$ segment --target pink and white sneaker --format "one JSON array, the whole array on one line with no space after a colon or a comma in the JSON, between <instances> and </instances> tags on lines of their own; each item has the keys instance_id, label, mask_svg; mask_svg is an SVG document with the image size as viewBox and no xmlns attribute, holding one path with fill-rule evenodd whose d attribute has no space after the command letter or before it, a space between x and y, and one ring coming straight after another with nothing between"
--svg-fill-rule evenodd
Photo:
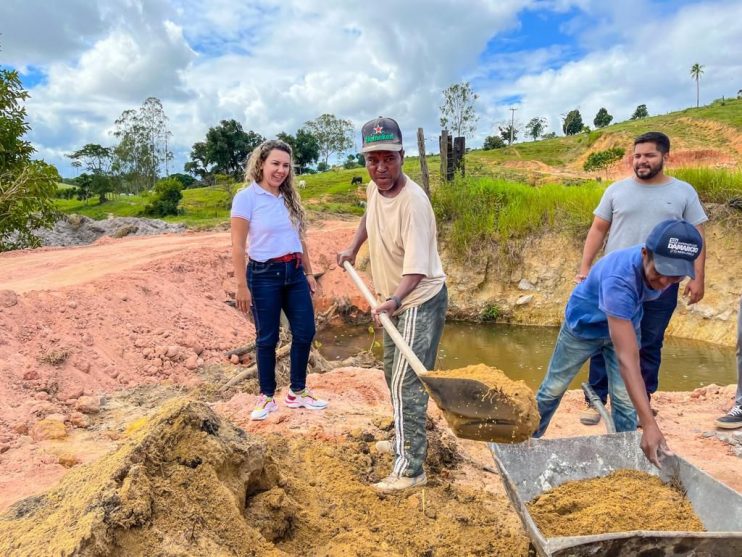
<instances>
[{"instance_id":1,"label":"pink and white sneaker","mask_svg":"<svg viewBox=\"0 0 742 557\"><path fill-rule=\"evenodd\" d=\"M273 397L269 397L263 394L261 394L254 409L251 413L251 420L256 421L260 421L266 419L269 414L279 409Z\"/></svg>"},{"instance_id":2,"label":"pink and white sneaker","mask_svg":"<svg viewBox=\"0 0 742 557\"><path fill-rule=\"evenodd\" d=\"M289 388L285 401L286 406L290 408L305 408L313 410L321 410L327 407L328 403L327 401L319 399L313 396L306 387L301 393L295 393Z\"/></svg>"}]
</instances>

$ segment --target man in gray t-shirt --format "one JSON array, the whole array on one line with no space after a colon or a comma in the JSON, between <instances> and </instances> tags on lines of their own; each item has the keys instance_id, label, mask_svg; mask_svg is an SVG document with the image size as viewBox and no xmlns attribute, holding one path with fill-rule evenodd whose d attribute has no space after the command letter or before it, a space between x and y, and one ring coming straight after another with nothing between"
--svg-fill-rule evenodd
<instances>
[{"instance_id":1,"label":"man in gray t-shirt","mask_svg":"<svg viewBox=\"0 0 742 557\"><path fill-rule=\"evenodd\" d=\"M575 279L578 283L585 279L594 260L606 237L605 254L642 243L656 224L667 219L683 219L695 225L703 237L703 223L708 220L694 188L689 184L664 174L664 166L669 156L670 140L664 133L650 132L635 139L632 165L635 176L616 182L607 188L594 212L595 217L585 242L580 269ZM641 327L641 343L640 356L642 376L649 396L657 389L664 333L677 304L678 286L674 285L666 290L658 300L645 303ZM695 262L695 277L686 284L684 292L690 304L698 302L704 296L705 240L703 251ZM608 388L604 362L600 354L591 358L589 383L605 403L607 399ZM579 420L586 425L598 424L600 417L596 410L588 405Z\"/></svg>"}]
</instances>

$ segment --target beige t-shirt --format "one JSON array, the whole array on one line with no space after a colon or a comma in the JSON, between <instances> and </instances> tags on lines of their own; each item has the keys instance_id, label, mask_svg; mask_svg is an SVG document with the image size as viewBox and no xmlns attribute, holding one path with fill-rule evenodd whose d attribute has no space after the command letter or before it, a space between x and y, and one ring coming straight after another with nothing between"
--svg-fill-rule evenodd
<instances>
[{"instance_id":1,"label":"beige t-shirt","mask_svg":"<svg viewBox=\"0 0 742 557\"><path fill-rule=\"evenodd\" d=\"M434 214L428 197L419 185L407 177L406 184L395 198L388 198L381 195L373 181L368 184L367 191L366 227L368 235L369 252L373 282L377 292L384 300L394 294L404 274L421 274L425 276L410 294L405 297L396 314L408 308L418 306L432 298L440 291L446 281L437 247L437 229Z\"/></svg>"}]
</instances>

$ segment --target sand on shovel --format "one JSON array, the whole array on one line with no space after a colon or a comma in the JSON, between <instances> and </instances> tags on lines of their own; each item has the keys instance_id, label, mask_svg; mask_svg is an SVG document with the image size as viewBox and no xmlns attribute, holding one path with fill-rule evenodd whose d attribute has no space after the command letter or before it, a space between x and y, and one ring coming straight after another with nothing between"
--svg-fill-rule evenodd
<instances>
[{"instance_id":1,"label":"sand on shovel","mask_svg":"<svg viewBox=\"0 0 742 557\"><path fill-rule=\"evenodd\" d=\"M704 531L703 525L683 492L673 486L663 483L661 479L642 471L621 469L604 477L571 481L543 493L528 504L529 513L546 537L588 535L641 530L662 531Z\"/></svg>"},{"instance_id":2,"label":"sand on shovel","mask_svg":"<svg viewBox=\"0 0 742 557\"><path fill-rule=\"evenodd\" d=\"M537 428L540 420L534 393L522 380L515 381L506 376L502 370L482 364L477 364L458 369L433 371L426 374L425 379L463 380L480 383L482 388L475 390L476 395L453 408L448 403L442 404L437 400L442 409L448 425L458 437L482 441L505 443L517 443L529 439Z\"/></svg>"}]
</instances>

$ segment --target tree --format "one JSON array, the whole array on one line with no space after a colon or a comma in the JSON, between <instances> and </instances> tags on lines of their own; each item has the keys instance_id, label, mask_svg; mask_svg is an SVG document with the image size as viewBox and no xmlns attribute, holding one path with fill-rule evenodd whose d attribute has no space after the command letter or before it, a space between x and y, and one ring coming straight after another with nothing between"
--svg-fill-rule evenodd
<instances>
[{"instance_id":1,"label":"tree","mask_svg":"<svg viewBox=\"0 0 742 557\"><path fill-rule=\"evenodd\" d=\"M601 107L597 113L595 117L593 122L596 128L601 128L605 127L609 125L613 119L613 116L609 114L606 108Z\"/></svg>"},{"instance_id":2,"label":"tree","mask_svg":"<svg viewBox=\"0 0 742 557\"><path fill-rule=\"evenodd\" d=\"M700 78L703 73L703 65L696 63L692 65L690 70L690 74L693 79L695 79L697 88L697 108L699 107L700 99Z\"/></svg>"},{"instance_id":3,"label":"tree","mask_svg":"<svg viewBox=\"0 0 742 557\"><path fill-rule=\"evenodd\" d=\"M501 138L508 143L508 145L517 140L517 135L519 131L516 125L507 124L503 126L498 126L499 133Z\"/></svg>"},{"instance_id":4,"label":"tree","mask_svg":"<svg viewBox=\"0 0 742 557\"><path fill-rule=\"evenodd\" d=\"M105 147L98 144L87 144L76 151L65 156L75 162L79 162L80 166L84 166L89 172L100 174L109 174L111 169L113 153L111 148Z\"/></svg>"},{"instance_id":5,"label":"tree","mask_svg":"<svg viewBox=\"0 0 742 557\"><path fill-rule=\"evenodd\" d=\"M446 89L442 91L443 97L443 103L440 107L440 124L442 129L450 129L455 135L455 137L470 137L476 131L476 123L478 119L475 108L475 102L479 96L473 91L469 82L463 82L459 84L452 84Z\"/></svg>"},{"instance_id":6,"label":"tree","mask_svg":"<svg viewBox=\"0 0 742 557\"><path fill-rule=\"evenodd\" d=\"M37 228L50 226L55 222L58 215L54 205L54 198L60 178L56 168L41 161L30 160L35 148L23 136L31 129L26 120L26 110L23 104L29 95L22 87L17 71L0 68L0 251L39 245L40 241L33 231Z\"/></svg>"},{"instance_id":7,"label":"tree","mask_svg":"<svg viewBox=\"0 0 742 557\"><path fill-rule=\"evenodd\" d=\"M505 143L501 136L496 135L486 137L483 146L483 150L489 150L503 148L505 147Z\"/></svg>"},{"instance_id":8,"label":"tree","mask_svg":"<svg viewBox=\"0 0 742 557\"><path fill-rule=\"evenodd\" d=\"M112 170L122 178L134 192L153 187L163 165L167 173L167 163L173 156L168 147L168 138L171 134L167 128L167 119L160 100L149 96L138 110L131 109L125 110L115 122L113 134L120 142L113 148L113 159Z\"/></svg>"},{"instance_id":9,"label":"tree","mask_svg":"<svg viewBox=\"0 0 742 557\"><path fill-rule=\"evenodd\" d=\"M546 127L547 123L547 119L540 117L533 117L526 125L526 130L528 135L532 137L534 141L538 139L539 136L541 136Z\"/></svg>"},{"instance_id":10,"label":"tree","mask_svg":"<svg viewBox=\"0 0 742 557\"><path fill-rule=\"evenodd\" d=\"M34 150L30 143L22 137L31 129L26 120L26 110L22 103L30 96L22 87L18 73L14 70L8 70L0 68L0 172L26 164Z\"/></svg>"},{"instance_id":11,"label":"tree","mask_svg":"<svg viewBox=\"0 0 742 557\"><path fill-rule=\"evenodd\" d=\"M279 133L277 137L291 146L293 153L294 163L299 167L299 173L304 173L307 168L318 160L320 153L319 141L309 132L301 127L294 136L283 132Z\"/></svg>"},{"instance_id":12,"label":"tree","mask_svg":"<svg viewBox=\"0 0 742 557\"><path fill-rule=\"evenodd\" d=\"M184 168L185 172L198 177L200 180L208 182L211 175L209 169L209 164L207 156L206 143L204 142L197 142L192 147L190 155L191 160L185 163Z\"/></svg>"},{"instance_id":13,"label":"tree","mask_svg":"<svg viewBox=\"0 0 742 557\"><path fill-rule=\"evenodd\" d=\"M574 135L581 132L584 126L580 112L577 108L569 112L566 116L563 122L563 131L565 135Z\"/></svg>"},{"instance_id":14,"label":"tree","mask_svg":"<svg viewBox=\"0 0 742 557\"><path fill-rule=\"evenodd\" d=\"M98 195L100 204L107 202L107 194L115 191L115 183L111 171L113 160L113 149L97 144L88 144L72 153L65 155L80 167L84 166L89 173L84 173L76 178L76 183L79 189L78 194L83 199L87 199L91 194Z\"/></svg>"},{"instance_id":15,"label":"tree","mask_svg":"<svg viewBox=\"0 0 742 557\"><path fill-rule=\"evenodd\" d=\"M305 128L317 141L319 148L320 159L327 165L330 156L334 154L340 154L354 147L352 138L353 130L352 123L348 120L340 119L333 115L325 113L313 120L305 122Z\"/></svg>"},{"instance_id":16,"label":"tree","mask_svg":"<svg viewBox=\"0 0 742 557\"><path fill-rule=\"evenodd\" d=\"M194 143L191 152L191 161L185 164L185 171L208 181L216 174L225 174L238 181L243 178L245 164L252 150L265 140L261 135L251 130L247 132L243 130L242 125L234 119L220 121L220 125L210 128L207 132L205 141Z\"/></svg>"},{"instance_id":17,"label":"tree","mask_svg":"<svg viewBox=\"0 0 742 557\"><path fill-rule=\"evenodd\" d=\"M198 185L193 176L188 174L178 173L174 173L169 176L169 178L174 179L180 182L183 189L187 189L193 187L195 183L197 188Z\"/></svg>"},{"instance_id":18,"label":"tree","mask_svg":"<svg viewBox=\"0 0 742 557\"><path fill-rule=\"evenodd\" d=\"M633 120L642 119L648 117L649 115L646 104L639 104L630 119Z\"/></svg>"}]
</instances>

